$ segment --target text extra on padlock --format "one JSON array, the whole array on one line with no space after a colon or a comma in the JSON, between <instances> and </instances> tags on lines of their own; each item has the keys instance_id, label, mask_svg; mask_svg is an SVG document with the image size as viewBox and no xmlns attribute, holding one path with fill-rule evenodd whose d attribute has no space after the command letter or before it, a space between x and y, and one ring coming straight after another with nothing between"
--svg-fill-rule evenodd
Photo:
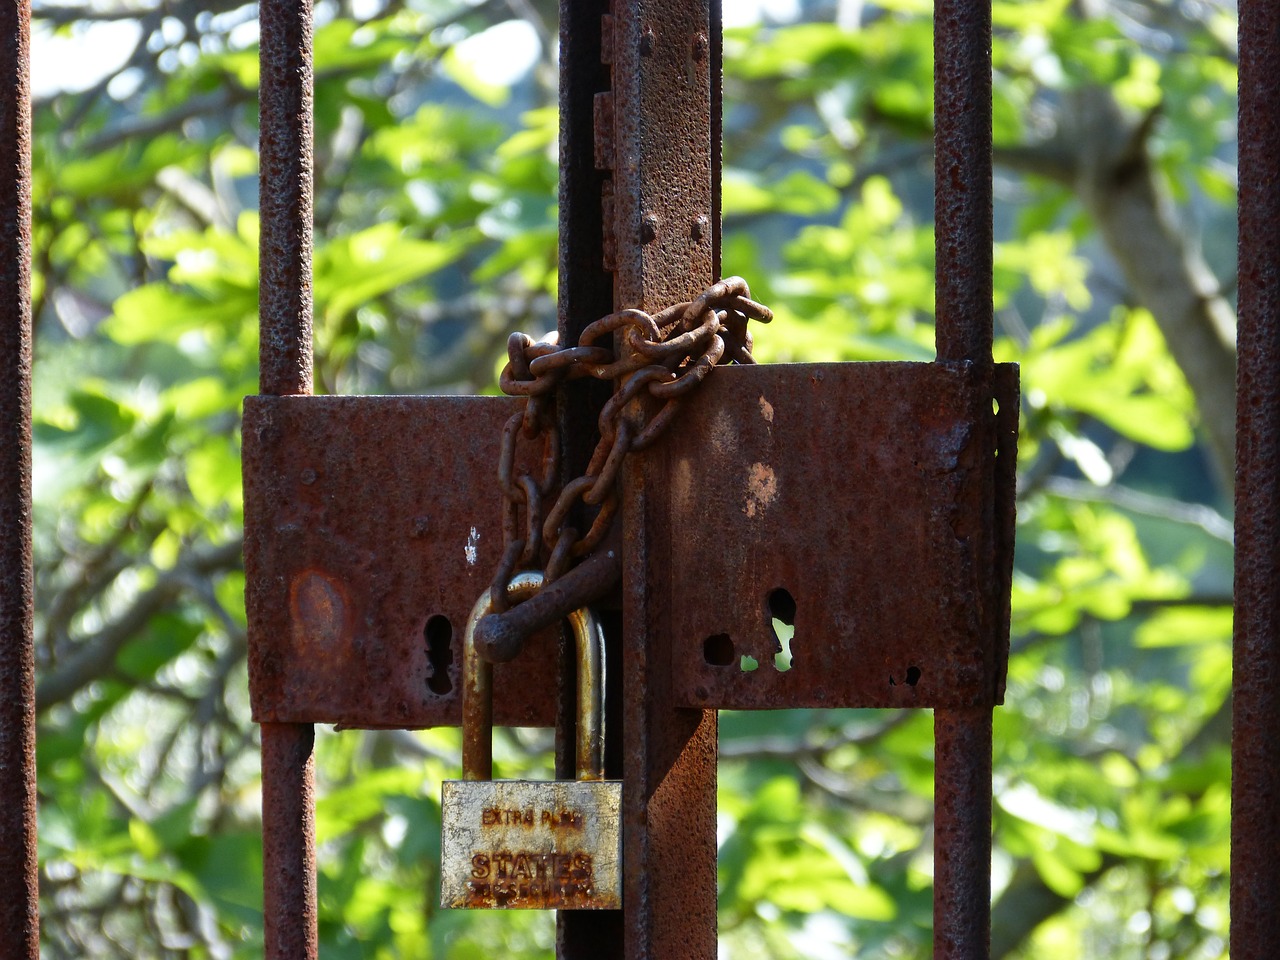
<instances>
[{"instance_id":1,"label":"text extra on padlock","mask_svg":"<svg viewBox=\"0 0 1280 960\"><path fill-rule=\"evenodd\" d=\"M604 638L599 626L587 608L577 610L568 617L577 647L576 781L492 780L492 665L478 655L474 642L475 626L492 608L490 592L485 590L471 612L463 640L463 779L443 782L441 906L459 908L552 909L621 909L621 781L604 781ZM510 581L507 597L515 603L536 593L544 579L540 572L521 572Z\"/></svg>"}]
</instances>

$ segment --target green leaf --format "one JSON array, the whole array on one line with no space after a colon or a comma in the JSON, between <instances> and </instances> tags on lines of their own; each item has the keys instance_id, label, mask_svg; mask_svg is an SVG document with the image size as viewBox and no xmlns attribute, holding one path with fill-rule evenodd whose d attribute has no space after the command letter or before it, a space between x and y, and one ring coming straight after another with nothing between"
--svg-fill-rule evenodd
<instances>
[{"instance_id":1,"label":"green leaf","mask_svg":"<svg viewBox=\"0 0 1280 960\"><path fill-rule=\"evenodd\" d=\"M246 291L242 295L213 299L177 289L165 283L155 283L139 287L124 294L115 302L113 315L102 326L103 332L121 345L135 345L152 342L178 343L185 334L210 328L230 328L239 325L256 313L256 298Z\"/></svg>"},{"instance_id":2,"label":"green leaf","mask_svg":"<svg viewBox=\"0 0 1280 960\"><path fill-rule=\"evenodd\" d=\"M315 259L315 296L318 310L323 310L329 324L339 320L360 306L409 282L431 274L454 261L466 247L466 237L457 235L441 242L411 238L398 224L388 223L378 225L327 243L317 251Z\"/></svg>"},{"instance_id":3,"label":"green leaf","mask_svg":"<svg viewBox=\"0 0 1280 960\"><path fill-rule=\"evenodd\" d=\"M1198 646L1229 642L1232 634L1233 612L1230 607L1206 607L1181 606L1162 609L1144 621L1136 630L1134 636L1135 643L1140 647L1153 648L1176 646Z\"/></svg>"},{"instance_id":4,"label":"green leaf","mask_svg":"<svg viewBox=\"0 0 1280 960\"><path fill-rule=\"evenodd\" d=\"M167 612L152 619L142 635L124 646L116 658L116 667L137 682L148 682L154 677L158 670L191 647L201 633L200 626L175 613Z\"/></svg>"},{"instance_id":5,"label":"green leaf","mask_svg":"<svg viewBox=\"0 0 1280 960\"><path fill-rule=\"evenodd\" d=\"M210 435L199 446L188 452L185 458L187 484L196 503L206 509L227 508L237 511L243 508L243 496L241 486L241 466L239 452L224 436Z\"/></svg>"},{"instance_id":6,"label":"green leaf","mask_svg":"<svg viewBox=\"0 0 1280 960\"><path fill-rule=\"evenodd\" d=\"M723 183L723 203L727 216L759 214L765 212L789 213L804 216L814 216L834 210L839 200L839 194L826 183L806 171L794 171L777 180L771 180L762 175L731 168L726 172Z\"/></svg>"}]
</instances>

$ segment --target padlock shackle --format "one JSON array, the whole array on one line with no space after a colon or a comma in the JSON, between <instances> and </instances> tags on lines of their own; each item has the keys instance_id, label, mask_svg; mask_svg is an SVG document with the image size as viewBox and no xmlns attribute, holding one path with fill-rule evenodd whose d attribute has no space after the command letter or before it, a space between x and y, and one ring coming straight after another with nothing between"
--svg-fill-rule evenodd
<instances>
[{"instance_id":1,"label":"padlock shackle","mask_svg":"<svg viewBox=\"0 0 1280 960\"><path fill-rule=\"evenodd\" d=\"M604 757L603 702L605 678L604 635L594 616L584 607L570 613L567 618L576 642L576 775L578 780L604 780ZM475 643L476 629L480 620L492 612L491 592L487 589L479 598L471 611L464 634L462 666L463 758L463 780L492 780L492 734L493 720L492 679L493 665L480 656ZM513 576L507 588L508 601L516 603L527 599L539 590L544 580L542 572L526 571Z\"/></svg>"}]
</instances>

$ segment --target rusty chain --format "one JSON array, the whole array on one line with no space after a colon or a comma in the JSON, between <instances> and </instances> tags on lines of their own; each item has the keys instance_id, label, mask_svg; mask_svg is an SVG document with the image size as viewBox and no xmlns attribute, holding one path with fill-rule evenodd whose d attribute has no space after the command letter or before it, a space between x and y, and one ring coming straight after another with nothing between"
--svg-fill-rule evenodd
<instances>
[{"instance_id":1,"label":"rusty chain","mask_svg":"<svg viewBox=\"0 0 1280 960\"><path fill-rule=\"evenodd\" d=\"M624 309L597 320L584 329L576 347L561 347L551 338L535 341L523 333L513 333L508 342L508 360L499 380L504 394L527 397L525 410L510 417L503 430L498 477L504 501L503 524L504 551L489 591L496 611L506 610L507 585L517 569L531 567L547 552L544 583L560 578L572 561L590 554L606 537L619 507L618 474L627 454L648 448L672 422L682 398L692 392L719 362L754 363L749 321L770 322L772 311L751 299L746 281L732 276L711 285L695 300L679 303L653 315L637 309ZM587 376L619 384L598 415L600 439L584 474L564 485L548 511L545 507L555 488L560 470L560 445L554 407L554 390L564 381ZM542 443L541 471L515 473L516 451L520 442ZM571 511L576 501L598 510L584 536L568 523ZM662 402L661 407L631 402L644 394ZM596 345L607 334L613 334L612 346Z\"/></svg>"}]
</instances>

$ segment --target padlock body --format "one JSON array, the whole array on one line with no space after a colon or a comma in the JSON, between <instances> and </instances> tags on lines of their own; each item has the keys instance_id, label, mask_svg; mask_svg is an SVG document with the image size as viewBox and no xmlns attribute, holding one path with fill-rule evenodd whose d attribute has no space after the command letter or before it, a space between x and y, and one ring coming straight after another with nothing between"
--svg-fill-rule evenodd
<instances>
[{"instance_id":1,"label":"padlock body","mask_svg":"<svg viewBox=\"0 0 1280 960\"><path fill-rule=\"evenodd\" d=\"M466 781L454 780L443 782L441 906L459 908L552 909L621 909L621 781Z\"/></svg>"}]
</instances>

